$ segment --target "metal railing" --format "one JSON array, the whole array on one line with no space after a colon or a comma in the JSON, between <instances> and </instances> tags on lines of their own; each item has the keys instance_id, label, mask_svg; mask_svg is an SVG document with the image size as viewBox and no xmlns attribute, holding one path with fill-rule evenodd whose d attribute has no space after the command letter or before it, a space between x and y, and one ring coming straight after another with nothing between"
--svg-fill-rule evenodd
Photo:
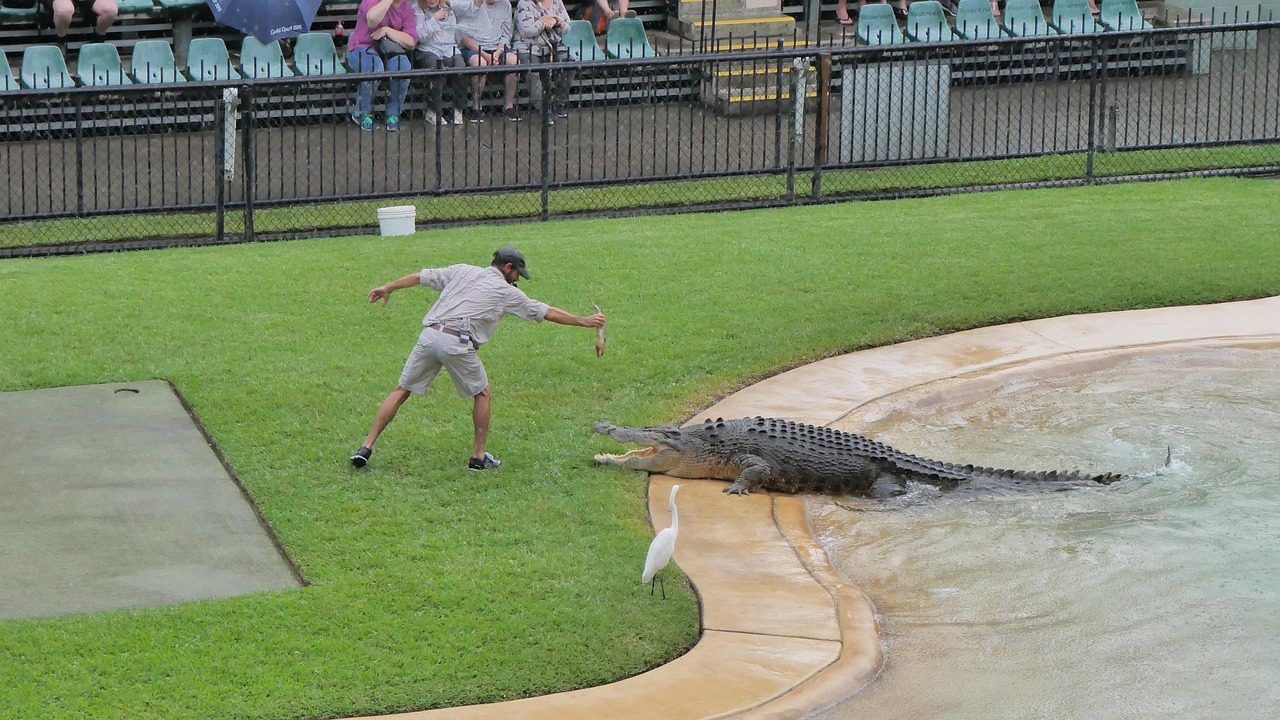
<instances>
[{"instance_id":1,"label":"metal railing","mask_svg":"<svg viewBox=\"0 0 1280 720\"><path fill-rule=\"evenodd\" d=\"M503 69L469 69L27 91L0 94L0 167L5 169L0 206L0 254L82 251L96 244L211 243L368 230L376 225L376 206L415 204L419 223L461 223L593 213L664 212L952 192L976 188L1046 186L1185 174L1258 173L1280 171L1280 22L1064 36L885 46L795 45L729 53L695 53L639 59L518 66L520 122L503 118ZM484 77L483 122L429 126L422 120L431 80L457 76L467 85ZM377 82L375 113L381 125L389 79L411 83L398 132L360 130L349 115L358 83ZM575 75L565 117L528 105L529 78L559 71Z\"/></svg>"}]
</instances>

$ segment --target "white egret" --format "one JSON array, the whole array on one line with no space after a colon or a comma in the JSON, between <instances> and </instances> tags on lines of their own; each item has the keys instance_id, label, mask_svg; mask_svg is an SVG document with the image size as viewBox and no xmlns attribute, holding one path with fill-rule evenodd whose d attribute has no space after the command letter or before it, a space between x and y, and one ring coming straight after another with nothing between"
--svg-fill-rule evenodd
<instances>
[{"instance_id":1,"label":"white egret","mask_svg":"<svg viewBox=\"0 0 1280 720\"><path fill-rule=\"evenodd\" d=\"M654 583L662 586L662 599L666 599L665 595L664 570L672 557L678 532L678 513L675 501L676 494L679 489L680 485L673 485L670 492L669 505L671 516L671 525L657 533L649 548L642 577L642 583L651 583L651 596L654 591Z\"/></svg>"}]
</instances>

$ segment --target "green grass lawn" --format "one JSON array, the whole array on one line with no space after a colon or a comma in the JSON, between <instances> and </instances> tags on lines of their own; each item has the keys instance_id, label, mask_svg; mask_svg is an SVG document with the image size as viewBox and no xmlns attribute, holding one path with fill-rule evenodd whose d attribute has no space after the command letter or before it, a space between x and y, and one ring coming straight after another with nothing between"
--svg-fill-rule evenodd
<instances>
[{"instance_id":1,"label":"green grass lawn","mask_svg":"<svg viewBox=\"0 0 1280 720\"><path fill-rule=\"evenodd\" d=\"M588 431L595 420L645 425L686 419L717 398L764 376L835 353L983 325L1063 314L1252 298L1280 293L1280 182L1220 179L956 196L717 214L571 221L433 231L396 239L365 237L0 262L0 391L159 378L171 380L189 400L309 583L302 589L141 610L0 623L0 718L327 718L500 700L584 687L631 675L679 656L698 640L697 602L689 586L674 582L664 603L638 581L648 540L644 476L593 466L592 454L617 447ZM479 475L464 469L471 438L469 408L443 379L426 397L407 403L363 473L345 461L364 435L376 406L392 387L434 292L398 292L386 309L364 301L369 288L426 266L485 261L498 244L517 244L530 259L530 295L581 314L597 301L609 316L609 352L597 360L591 331L508 319L483 354L495 389L491 450L505 461L500 470Z\"/></svg>"}]
</instances>

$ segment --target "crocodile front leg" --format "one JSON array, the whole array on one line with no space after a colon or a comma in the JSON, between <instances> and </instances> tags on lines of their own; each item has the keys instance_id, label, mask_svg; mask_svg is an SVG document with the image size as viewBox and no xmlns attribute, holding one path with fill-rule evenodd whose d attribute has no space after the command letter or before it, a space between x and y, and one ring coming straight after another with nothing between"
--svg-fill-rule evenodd
<instances>
[{"instance_id":1,"label":"crocodile front leg","mask_svg":"<svg viewBox=\"0 0 1280 720\"><path fill-rule=\"evenodd\" d=\"M731 494L748 495L752 491L762 488L770 476L771 472L770 467L762 458L755 456L739 456L734 461L744 466L736 480L724 488L724 493Z\"/></svg>"}]
</instances>

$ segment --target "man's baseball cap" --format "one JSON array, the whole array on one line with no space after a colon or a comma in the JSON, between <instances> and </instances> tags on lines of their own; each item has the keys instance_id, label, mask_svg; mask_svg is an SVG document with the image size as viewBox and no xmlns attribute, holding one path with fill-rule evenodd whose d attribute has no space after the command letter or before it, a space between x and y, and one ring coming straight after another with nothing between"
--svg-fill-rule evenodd
<instances>
[{"instance_id":1,"label":"man's baseball cap","mask_svg":"<svg viewBox=\"0 0 1280 720\"><path fill-rule=\"evenodd\" d=\"M513 247L504 247L494 251L494 257L493 264L499 266L509 263L513 265L518 271L521 276L526 279L531 279L529 274L526 269L526 261L524 255L517 249Z\"/></svg>"}]
</instances>

